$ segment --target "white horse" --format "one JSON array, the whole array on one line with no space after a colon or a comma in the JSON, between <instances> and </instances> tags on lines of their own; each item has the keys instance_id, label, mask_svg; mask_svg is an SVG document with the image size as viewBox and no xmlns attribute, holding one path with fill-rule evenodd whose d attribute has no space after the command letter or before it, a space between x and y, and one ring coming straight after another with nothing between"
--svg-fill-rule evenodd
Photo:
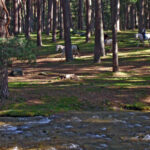
<instances>
[{"instance_id":1,"label":"white horse","mask_svg":"<svg viewBox=\"0 0 150 150\"><path fill-rule=\"evenodd\" d=\"M112 50L112 44L113 40L111 39L105 39L104 42L105 46L110 46L111 48L110 47L109 52L113 51Z\"/></svg>"},{"instance_id":2,"label":"white horse","mask_svg":"<svg viewBox=\"0 0 150 150\"><path fill-rule=\"evenodd\" d=\"M73 55L81 57L80 56L80 51L79 53L80 50L78 46L76 45L71 45L71 50L72 48ZM62 57L64 57L65 53L65 46L61 45L56 45L56 51L57 51L61 50L62 54Z\"/></svg>"},{"instance_id":3,"label":"white horse","mask_svg":"<svg viewBox=\"0 0 150 150\"><path fill-rule=\"evenodd\" d=\"M138 40L142 43L144 44L144 42L146 39L149 43L150 46L150 34L145 34L145 39L144 39L142 34L140 33L139 33L135 34L136 41L137 40ZM138 45L136 46L139 46L139 42Z\"/></svg>"},{"instance_id":4,"label":"white horse","mask_svg":"<svg viewBox=\"0 0 150 150\"><path fill-rule=\"evenodd\" d=\"M65 46L61 45L56 45L56 51L60 51L58 50L64 51L65 50Z\"/></svg>"},{"instance_id":5,"label":"white horse","mask_svg":"<svg viewBox=\"0 0 150 150\"><path fill-rule=\"evenodd\" d=\"M105 39L104 42L105 46L112 46L112 39Z\"/></svg>"}]
</instances>

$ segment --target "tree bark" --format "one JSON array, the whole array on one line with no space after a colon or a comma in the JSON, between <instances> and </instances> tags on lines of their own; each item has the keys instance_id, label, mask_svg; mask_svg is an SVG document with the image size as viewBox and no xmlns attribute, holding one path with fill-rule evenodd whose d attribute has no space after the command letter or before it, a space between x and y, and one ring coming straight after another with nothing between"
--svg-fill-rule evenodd
<instances>
[{"instance_id":1,"label":"tree bark","mask_svg":"<svg viewBox=\"0 0 150 150\"><path fill-rule=\"evenodd\" d=\"M149 12L149 16L148 14L149 18L148 21L149 19L148 27L150 30L150 11ZM148 1L148 9L150 10L150 1Z\"/></svg>"},{"instance_id":2,"label":"tree bark","mask_svg":"<svg viewBox=\"0 0 150 150\"><path fill-rule=\"evenodd\" d=\"M3 10L3 5L4 1L2 0L0 0L0 36L1 38L5 38L6 36L5 24L6 22L5 15L6 15L4 11Z\"/></svg>"},{"instance_id":3,"label":"tree bark","mask_svg":"<svg viewBox=\"0 0 150 150\"><path fill-rule=\"evenodd\" d=\"M45 14L46 4L46 0L43 0L43 5L42 18L42 31L45 31Z\"/></svg>"},{"instance_id":4,"label":"tree bark","mask_svg":"<svg viewBox=\"0 0 150 150\"><path fill-rule=\"evenodd\" d=\"M133 31L135 28L135 8L133 3L131 6L130 13L131 18L130 16L131 20L131 25L130 26Z\"/></svg>"},{"instance_id":5,"label":"tree bark","mask_svg":"<svg viewBox=\"0 0 150 150\"><path fill-rule=\"evenodd\" d=\"M37 46L42 46L42 18L41 5L41 0L37 0L37 15L38 19L37 24Z\"/></svg>"},{"instance_id":6,"label":"tree bark","mask_svg":"<svg viewBox=\"0 0 150 150\"><path fill-rule=\"evenodd\" d=\"M34 7L33 2L35 1L31 1L31 5L30 10L31 8L30 12L31 16L30 17L30 33L36 31L36 27L34 30L34 9L33 11Z\"/></svg>"},{"instance_id":7,"label":"tree bark","mask_svg":"<svg viewBox=\"0 0 150 150\"><path fill-rule=\"evenodd\" d=\"M149 26L149 8L150 10L149 5L149 1L147 0L145 0L145 26L148 30Z\"/></svg>"},{"instance_id":8,"label":"tree bark","mask_svg":"<svg viewBox=\"0 0 150 150\"><path fill-rule=\"evenodd\" d=\"M111 2L112 16L112 35L113 43L112 47L113 55L113 72L115 72L119 71L119 67L118 56L118 50L117 35L117 21L118 19L117 10L118 12L117 8L118 4L118 0L114 0L112 1Z\"/></svg>"},{"instance_id":9,"label":"tree bark","mask_svg":"<svg viewBox=\"0 0 150 150\"><path fill-rule=\"evenodd\" d=\"M8 74L7 63L5 59L6 58L3 58L4 49L1 49L1 54L2 54L0 58L0 63L1 61L0 68L0 100L4 100L4 99L8 98L9 94L8 87ZM5 0L0 0L0 38L6 38L8 33L7 34L8 30L9 21L9 15L5 4Z\"/></svg>"},{"instance_id":10,"label":"tree bark","mask_svg":"<svg viewBox=\"0 0 150 150\"><path fill-rule=\"evenodd\" d=\"M22 17L21 13L22 9L21 11L22 7L21 0L19 0L18 5L18 32L21 33L22 31Z\"/></svg>"},{"instance_id":11,"label":"tree bark","mask_svg":"<svg viewBox=\"0 0 150 150\"><path fill-rule=\"evenodd\" d=\"M118 0L117 9L117 17L118 15L117 20L117 31L120 31L120 0Z\"/></svg>"},{"instance_id":12,"label":"tree bark","mask_svg":"<svg viewBox=\"0 0 150 150\"><path fill-rule=\"evenodd\" d=\"M104 40L103 26L102 15L102 5L101 0L95 0L95 41L94 56L94 62L96 63L100 63L100 56L104 56L105 55Z\"/></svg>"},{"instance_id":13,"label":"tree bark","mask_svg":"<svg viewBox=\"0 0 150 150\"><path fill-rule=\"evenodd\" d=\"M105 56L105 51L104 38L104 31L103 24L102 11L102 0L100 0L100 7L99 5L100 9L100 44L101 48L100 46L101 51L99 52L101 52L101 56Z\"/></svg>"},{"instance_id":14,"label":"tree bark","mask_svg":"<svg viewBox=\"0 0 150 150\"><path fill-rule=\"evenodd\" d=\"M73 60L72 50L71 48L71 44L70 29L70 17L69 6L69 2L71 1L67 0L62 0L63 12L63 16L64 22L63 20L64 24L64 32L65 46L65 51L66 61L68 62Z\"/></svg>"},{"instance_id":15,"label":"tree bark","mask_svg":"<svg viewBox=\"0 0 150 150\"><path fill-rule=\"evenodd\" d=\"M33 10L34 8L33 13L34 22L32 23L34 23L33 26L34 31L37 31L37 1L35 0L33 2Z\"/></svg>"},{"instance_id":16,"label":"tree bark","mask_svg":"<svg viewBox=\"0 0 150 150\"><path fill-rule=\"evenodd\" d=\"M57 34L56 32L57 30L58 16L58 0L53 0L53 26L52 37L52 41L55 42L56 42L56 38Z\"/></svg>"},{"instance_id":17,"label":"tree bark","mask_svg":"<svg viewBox=\"0 0 150 150\"><path fill-rule=\"evenodd\" d=\"M59 35L59 39L63 39L63 18L62 5L62 0L60 0L59 5L59 22L58 20L59 24L59 33L60 31Z\"/></svg>"},{"instance_id":18,"label":"tree bark","mask_svg":"<svg viewBox=\"0 0 150 150\"><path fill-rule=\"evenodd\" d=\"M14 0L13 4L14 2L14 35L18 35L18 0Z\"/></svg>"},{"instance_id":19,"label":"tree bark","mask_svg":"<svg viewBox=\"0 0 150 150\"><path fill-rule=\"evenodd\" d=\"M141 33L143 28L144 28L145 24L144 26L144 0L139 0L139 25L138 30L139 28L139 33Z\"/></svg>"},{"instance_id":20,"label":"tree bark","mask_svg":"<svg viewBox=\"0 0 150 150\"><path fill-rule=\"evenodd\" d=\"M89 42L91 35L91 12L92 14L91 7L91 0L86 0L86 42Z\"/></svg>"},{"instance_id":21,"label":"tree bark","mask_svg":"<svg viewBox=\"0 0 150 150\"><path fill-rule=\"evenodd\" d=\"M27 0L26 3L27 9L26 22L26 38L29 39L30 37L30 26L31 12L31 0Z\"/></svg>"},{"instance_id":22,"label":"tree bark","mask_svg":"<svg viewBox=\"0 0 150 150\"><path fill-rule=\"evenodd\" d=\"M21 11L22 21L22 29L25 34L26 32L26 2L25 1L21 2L23 3Z\"/></svg>"},{"instance_id":23,"label":"tree bark","mask_svg":"<svg viewBox=\"0 0 150 150\"><path fill-rule=\"evenodd\" d=\"M78 0L78 8L79 6L78 11L78 29L81 30L83 29L83 0Z\"/></svg>"},{"instance_id":24,"label":"tree bark","mask_svg":"<svg viewBox=\"0 0 150 150\"><path fill-rule=\"evenodd\" d=\"M70 22L70 28L74 29L72 28L74 28L72 17L72 13L71 10L70 1L69 2L68 10L70 19L69 18Z\"/></svg>"},{"instance_id":25,"label":"tree bark","mask_svg":"<svg viewBox=\"0 0 150 150\"><path fill-rule=\"evenodd\" d=\"M95 0L92 0L92 7L91 20L91 35L94 35L95 27Z\"/></svg>"},{"instance_id":26,"label":"tree bark","mask_svg":"<svg viewBox=\"0 0 150 150\"><path fill-rule=\"evenodd\" d=\"M4 62L3 66L0 66L0 100L2 100L7 99L9 95L8 84L8 71L6 62Z\"/></svg>"},{"instance_id":27,"label":"tree bark","mask_svg":"<svg viewBox=\"0 0 150 150\"><path fill-rule=\"evenodd\" d=\"M127 3L125 7L126 11L125 12L125 30L128 29L129 29L129 17L130 9L130 5Z\"/></svg>"},{"instance_id":28,"label":"tree bark","mask_svg":"<svg viewBox=\"0 0 150 150\"><path fill-rule=\"evenodd\" d=\"M51 23L51 13L53 0L48 0L48 12L47 25L47 33L46 31L47 35L50 35Z\"/></svg>"}]
</instances>

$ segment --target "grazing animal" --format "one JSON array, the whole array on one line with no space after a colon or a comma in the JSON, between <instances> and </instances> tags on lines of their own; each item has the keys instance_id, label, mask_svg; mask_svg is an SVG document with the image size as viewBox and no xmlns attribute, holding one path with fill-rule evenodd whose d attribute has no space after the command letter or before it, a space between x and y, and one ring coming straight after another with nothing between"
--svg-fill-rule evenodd
<instances>
[{"instance_id":1,"label":"grazing animal","mask_svg":"<svg viewBox=\"0 0 150 150\"><path fill-rule=\"evenodd\" d=\"M61 45L56 45L56 51L60 51L58 50L64 51L65 50L65 46Z\"/></svg>"},{"instance_id":2,"label":"grazing animal","mask_svg":"<svg viewBox=\"0 0 150 150\"><path fill-rule=\"evenodd\" d=\"M109 38L108 34L104 33L104 42L105 46L111 46L112 48L112 39L109 39ZM108 51L111 52L111 49Z\"/></svg>"},{"instance_id":3,"label":"grazing animal","mask_svg":"<svg viewBox=\"0 0 150 150\"><path fill-rule=\"evenodd\" d=\"M136 34L135 35L136 40L138 40L142 43L144 44L144 42L146 39L149 43L150 46L150 34L145 34L145 39L141 33L138 33ZM139 46L139 43L136 45Z\"/></svg>"},{"instance_id":4,"label":"grazing animal","mask_svg":"<svg viewBox=\"0 0 150 150\"><path fill-rule=\"evenodd\" d=\"M76 45L72 45L71 47L73 54L73 55L81 57L80 56L80 50L78 46ZM62 52L62 57L64 57L65 53L65 46L61 45L57 45L56 47L56 51L57 51L61 50Z\"/></svg>"},{"instance_id":5,"label":"grazing animal","mask_svg":"<svg viewBox=\"0 0 150 150\"><path fill-rule=\"evenodd\" d=\"M108 34L104 33L104 42L105 46L112 46L112 39L109 39L109 38Z\"/></svg>"},{"instance_id":6,"label":"grazing animal","mask_svg":"<svg viewBox=\"0 0 150 150\"><path fill-rule=\"evenodd\" d=\"M106 39L104 42L106 46L112 46L112 39Z\"/></svg>"}]
</instances>

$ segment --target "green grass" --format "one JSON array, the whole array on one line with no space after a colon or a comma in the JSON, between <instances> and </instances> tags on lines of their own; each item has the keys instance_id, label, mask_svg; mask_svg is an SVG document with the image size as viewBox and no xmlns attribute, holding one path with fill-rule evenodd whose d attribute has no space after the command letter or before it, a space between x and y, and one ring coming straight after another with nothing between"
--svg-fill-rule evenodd
<instances>
[{"instance_id":1,"label":"green grass","mask_svg":"<svg viewBox=\"0 0 150 150\"><path fill-rule=\"evenodd\" d=\"M46 96L41 98L41 103L43 104L29 104L24 100L22 99L18 100L18 102L13 103L8 106L5 106L0 112L0 116L35 116L39 115L46 116L53 114L53 113L70 111L76 110L80 110L81 104L76 97L61 97L57 99L50 97Z\"/></svg>"}]
</instances>

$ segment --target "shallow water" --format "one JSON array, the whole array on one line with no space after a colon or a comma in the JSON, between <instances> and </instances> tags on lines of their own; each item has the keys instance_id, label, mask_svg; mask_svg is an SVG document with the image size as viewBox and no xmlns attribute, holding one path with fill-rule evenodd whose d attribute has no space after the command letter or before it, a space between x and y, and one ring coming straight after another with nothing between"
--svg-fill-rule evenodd
<instances>
[{"instance_id":1,"label":"shallow water","mask_svg":"<svg viewBox=\"0 0 150 150\"><path fill-rule=\"evenodd\" d=\"M24 149L26 150L30 149L47 150L72 150L70 149L79 150L150 150L150 113L136 112L105 112L74 112L55 115L48 117L25 117L21 118L1 117L0 120L0 149L15 150L20 150Z\"/></svg>"}]
</instances>

